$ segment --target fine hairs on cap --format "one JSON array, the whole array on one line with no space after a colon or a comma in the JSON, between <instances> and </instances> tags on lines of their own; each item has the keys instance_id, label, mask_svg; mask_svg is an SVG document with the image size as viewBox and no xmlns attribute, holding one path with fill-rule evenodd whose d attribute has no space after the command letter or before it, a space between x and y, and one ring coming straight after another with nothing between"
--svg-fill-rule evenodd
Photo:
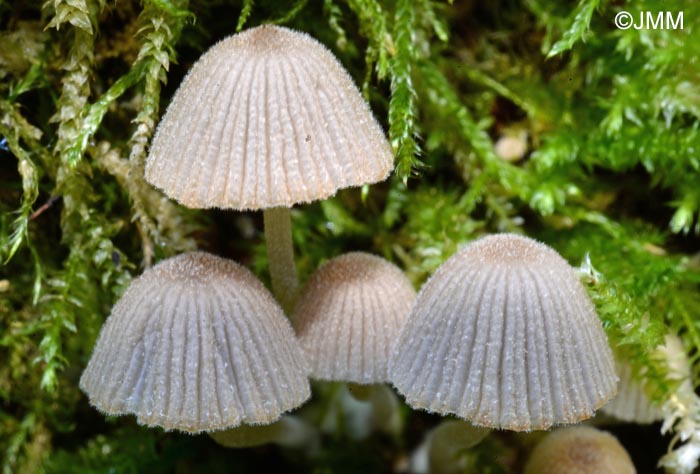
<instances>
[{"instance_id":1,"label":"fine hairs on cap","mask_svg":"<svg viewBox=\"0 0 700 474\"><path fill-rule=\"evenodd\" d=\"M264 209L323 199L336 193L338 189L383 181L393 169L393 153L379 125L347 72L327 48L306 34L282 27L265 25L236 34L217 43L196 62L174 96L155 134L146 165L146 179L170 197L191 208Z\"/></svg>"},{"instance_id":2,"label":"fine hairs on cap","mask_svg":"<svg viewBox=\"0 0 700 474\"><path fill-rule=\"evenodd\" d=\"M279 419L281 414L298 406L310 396L306 363L290 324L268 290L246 269L231 261L201 252L192 252L168 259L147 270L131 284L114 307L101 332L88 365L79 384L94 406L109 415L136 414L139 424L189 432L220 430L244 424L267 424Z\"/></svg>"},{"instance_id":3,"label":"fine hairs on cap","mask_svg":"<svg viewBox=\"0 0 700 474\"><path fill-rule=\"evenodd\" d=\"M401 334L390 363L390 378L410 406L444 414L453 414L480 426L521 431L547 429L555 424L572 423L588 418L616 393L617 380L611 350L593 305L572 268L552 249L529 238L511 234L498 234L482 238L464 247L442 265L420 291L411 314Z\"/></svg>"},{"instance_id":4,"label":"fine hairs on cap","mask_svg":"<svg viewBox=\"0 0 700 474\"><path fill-rule=\"evenodd\" d=\"M352 252L335 258L325 263L314 273L305 286L295 310L293 323L311 368L311 377L317 379L346 381L364 384L381 383L388 381L387 367L391 349L409 313L415 297L415 291L410 282L399 268L382 258L363 252Z\"/></svg>"}]
</instances>

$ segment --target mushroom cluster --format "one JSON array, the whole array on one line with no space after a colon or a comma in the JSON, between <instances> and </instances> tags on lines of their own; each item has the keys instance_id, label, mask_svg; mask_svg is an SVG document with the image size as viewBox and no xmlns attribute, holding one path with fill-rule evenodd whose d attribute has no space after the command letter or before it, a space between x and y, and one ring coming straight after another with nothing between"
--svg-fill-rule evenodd
<instances>
[{"instance_id":1,"label":"mushroom cluster","mask_svg":"<svg viewBox=\"0 0 700 474\"><path fill-rule=\"evenodd\" d=\"M260 26L222 40L202 56L179 87L157 130L146 163L146 180L187 207L263 210L273 291L284 309L290 314L298 291L292 244L289 206L329 197L342 188L360 186L384 180L393 168L393 151L349 75L330 51L308 35L277 26ZM288 419L264 429L229 431L236 426L270 424L310 396L307 362L284 311L264 286L247 270L235 263L198 251L163 261L135 280L115 306L100 335L80 384L96 407L109 414L136 413L138 423L189 432L225 430L216 438L225 445L246 445L268 440L281 440L297 423ZM386 378L386 361L379 377Z\"/></svg>"},{"instance_id":2,"label":"mushroom cluster","mask_svg":"<svg viewBox=\"0 0 700 474\"><path fill-rule=\"evenodd\" d=\"M411 406L446 415L452 414L481 427L528 431L586 419L615 394L617 382L611 351L597 315L574 271L554 250L531 239L511 234L490 235L469 244L444 263L417 294L406 277L395 265L370 254L354 252L331 259L311 276L297 301L297 277L291 237L290 206L329 197L341 189L385 180L392 168L392 150L348 73L327 49L308 35L277 26L261 26L222 40L202 56L179 87L158 128L146 163L146 180L187 207L263 210L272 285L277 301L249 271L233 262L198 251L163 261L134 281L114 308L103 329L80 384L95 406L109 414L135 413L140 423L188 432L219 431L213 438L227 446L245 446L266 441L290 443L292 431L305 432L302 423L280 415L300 405L310 396L309 377L351 383L356 399L366 399L377 405L376 413L397 413L393 391L376 392L370 385L391 381ZM443 465L468 442L477 442L470 424L459 421L434 431L433 464ZM293 330L284 313L292 315ZM260 429L235 427L268 425Z\"/></svg>"}]
</instances>

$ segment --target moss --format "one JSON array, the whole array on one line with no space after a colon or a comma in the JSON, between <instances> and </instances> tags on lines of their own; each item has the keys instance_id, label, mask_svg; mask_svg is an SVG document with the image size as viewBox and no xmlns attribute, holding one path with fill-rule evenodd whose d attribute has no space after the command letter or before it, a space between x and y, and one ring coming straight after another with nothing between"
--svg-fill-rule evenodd
<instances>
[{"instance_id":1,"label":"moss","mask_svg":"<svg viewBox=\"0 0 700 474\"><path fill-rule=\"evenodd\" d=\"M160 471L222 469L227 458L252 467L273 451L229 453L202 440L137 428L129 418L105 421L77 390L77 382L104 318L133 275L164 257L198 247L237 259L267 278L259 214L184 210L144 182L143 170L148 144L165 106L189 67L210 44L240 29L271 22L305 30L325 43L351 72L383 125L396 154L397 173L387 182L368 189L343 191L331 200L294 209L294 238L302 276L308 275L323 261L348 250L371 250L401 264L417 286L462 244L488 232L524 232L551 244L580 269L612 342L626 355L638 377L646 379L649 396L667 410L666 428L677 436L664 464L672 472L691 472L680 456L700 444L700 402L668 378L668 365L653 352L668 330L679 334L691 359L694 385L700 375L700 97L698 89L700 6L692 2L651 0L627 4L584 0L573 6L547 0L480 2L352 0L296 1L158 0L107 2L100 0L0 1L0 298L0 449L3 472L102 472L109 466L120 472L140 472L165 458ZM408 425L403 439L381 439L381 451L360 444L343 454L337 442L325 438L318 457L275 451L266 462L292 470L353 471L347 452L359 453L358 465L389 469L406 460L417 425ZM618 30L611 21L623 7L637 16L640 11L684 13L684 30ZM468 464L501 473L504 465L488 464L497 454L518 452L521 441L498 436L468 456ZM504 161L494 144L514 130L526 153L519 159ZM187 457L204 453L213 457L200 466ZM325 403L321 392L315 408Z\"/></svg>"}]
</instances>

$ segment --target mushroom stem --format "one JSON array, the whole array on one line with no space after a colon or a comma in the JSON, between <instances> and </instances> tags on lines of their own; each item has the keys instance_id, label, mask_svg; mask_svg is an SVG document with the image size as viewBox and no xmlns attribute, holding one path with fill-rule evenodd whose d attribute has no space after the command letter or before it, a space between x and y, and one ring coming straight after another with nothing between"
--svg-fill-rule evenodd
<instances>
[{"instance_id":1,"label":"mushroom stem","mask_svg":"<svg viewBox=\"0 0 700 474\"><path fill-rule=\"evenodd\" d=\"M289 315L293 309L296 297L298 285L298 280L292 241L291 224L291 209L286 207L278 207L263 210L266 243L272 287L274 294L285 311Z\"/></svg>"}]
</instances>

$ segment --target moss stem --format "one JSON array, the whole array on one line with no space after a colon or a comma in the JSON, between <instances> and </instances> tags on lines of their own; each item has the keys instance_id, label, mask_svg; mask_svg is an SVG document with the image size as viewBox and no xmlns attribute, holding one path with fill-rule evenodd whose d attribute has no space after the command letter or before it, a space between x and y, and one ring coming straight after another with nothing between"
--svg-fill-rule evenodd
<instances>
[{"instance_id":1,"label":"moss stem","mask_svg":"<svg viewBox=\"0 0 700 474\"><path fill-rule=\"evenodd\" d=\"M298 285L298 278L293 249L291 227L291 209L281 207L263 210L267 252L273 292L287 314L290 315L293 309L296 297Z\"/></svg>"}]
</instances>

